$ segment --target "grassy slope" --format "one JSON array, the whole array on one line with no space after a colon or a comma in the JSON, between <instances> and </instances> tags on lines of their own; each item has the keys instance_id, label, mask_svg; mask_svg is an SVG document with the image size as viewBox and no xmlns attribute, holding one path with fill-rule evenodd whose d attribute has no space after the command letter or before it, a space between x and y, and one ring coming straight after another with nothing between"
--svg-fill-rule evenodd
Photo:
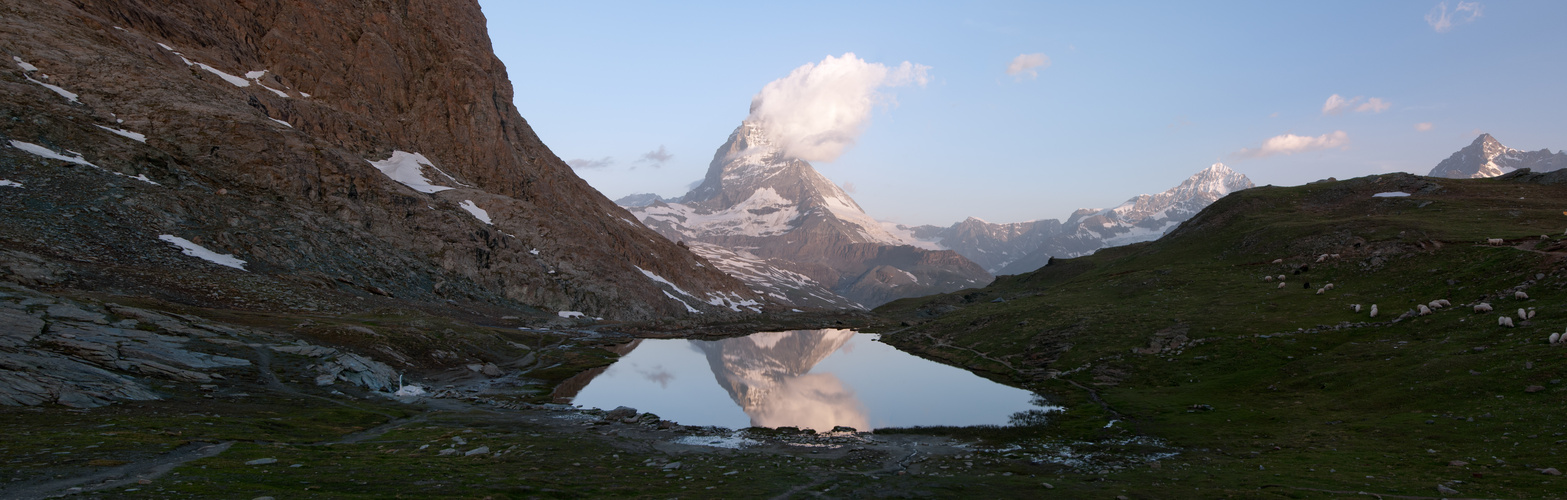
<instances>
[{"instance_id":1,"label":"grassy slope","mask_svg":"<svg viewBox=\"0 0 1567 500\"><path fill-rule=\"evenodd\" d=\"M1129 472L1122 479L1143 490L1202 484L1246 496L1302 492L1270 485L1433 496L1440 482L1471 496L1534 497L1559 493L1564 481L1533 469L1567 466L1558 454L1567 419L1563 412L1567 350L1547 346L1545 337L1567 325L1563 269L1557 258L1561 243L1539 243L1541 234L1560 235L1567 222L1567 187L1498 180L1431 180L1405 175L1392 175L1288 188L1262 187L1227 196L1168 238L1053 264L1035 273L1003 278L985 289L891 303L876 311L909 325L886 333L888 343L1034 388L1073 407L1040 437L1111 436L1100 424L1114 415L1084 399L1091 388L1139 434L1154 436L1189 450L1166 467ZM1197 344L1157 355L1133 353L1132 348L1147 347L1156 330L1182 327ZM1474 314L1468 305L1483 299L1505 315L1521 307L1536 307L1538 317L1514 330L1497 326L1495 314ZM1421 303L1443 297L1455 304L1432 315L1385 323ZM1351 312L1353 303L1380 305L1380 318ZM1422 190L1409 198L1372 198L1374 192ZM1477 244L1497 236L1510 239L1504 248ZM1280 274L1288 276L1283 289L1261 277ZM1514 287L1526 288L1530 300L1512 299ZM1340 253L1340 259L1314 263L1322 253ZM1319 296L1314 289L1330 282L1337 288ZM1047 368L1066 372L1052 380Z\"/></svg>"}]
</instances>

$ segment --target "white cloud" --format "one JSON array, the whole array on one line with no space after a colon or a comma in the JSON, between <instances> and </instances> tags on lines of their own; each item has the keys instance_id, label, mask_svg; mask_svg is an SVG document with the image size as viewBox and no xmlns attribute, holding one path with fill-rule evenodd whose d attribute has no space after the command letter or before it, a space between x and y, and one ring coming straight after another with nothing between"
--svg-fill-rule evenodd
<instances>
[{"instance_id":1,"label":"white cloud","mask_svg":"<svg viewBox=\"0 0 1567 500\"><path fill-rule=\"evenodd\" d=\"M1337 115L1349 110L1356 112L1367 112L1380 113L1390 108L1391 103L1381 98L1374 97L1367 99L1363 96L1357 96L1353 98L1347 99L1337 94L1332 94L1325 102L1322 109L1322 115Z\"/></svg>"},{"instance_id":2,"label":"white cloud","mask_svg":"<svg viewBox=\"0 0 1567 500\"><path fill-rule=\"evenodd\" d=\"M1337 94L1332 94L1326 101L1322 109L1322 114L1338 114L1350 106L1350 102L1346 100Z\"/></svg>"},{"instance_id":3,"label":"white cloud","mask_svg":"<svg viewBox=\"0 0 1567 500\"><path fill-rule=\"evenodd\" d=\"M1258 149L1243 148L1234 155L1243 158L1257 158L1281 154L1288 155L1310 151L1328 149L1346 146L1349 138L1344 131L1335 131L1331 133L1318 136L1302 136L1291 134L1285 134L1269 138Z\"/></svg>"},{"instance_id":4,"label":"white cloud","mask_svg":"<svg viewBox=\"0 0 1567 500\"><path fill-rule=\"evenodd\" d=\"M1380 98L1369 98L1366 102L1356 107L1355 112L1368 112L1379 113L1388 109L1391 105L1390 103Z\"/></svg>"},{"instance_id":5,"label":"white cloud","mask_svg":"<svg viewBox=\"0 0 1567 500\"><path fill-rule=\"evenodd\" d=\"M1482 5L1477 2L1469 2L1459 1L1456 6L1450 13L1447 9L1447 2L1441 2L1424 17L1427 22L1437 33L1446 33L1456 26L1473 22L1482 15Z\"/></svg>"},{"instance_id":6,"label":"white cloud","mask_svg":"<svg viewBox=\"0 0 1567 500\"><path fill-rule=\"evenodd\" d=\"M651 164L655 167L661 167L666 162L673 158L673 154L668 152L664 145L660 145L658 149L643 154L637 161L639 163L647 163Z\"/></svg>"},{"instance_id":7,"label":"white cloud","mask_svg":"<svg viewBox=\"0 0 1567 500\"><path fill-rule=\"evenodd\" d=\"M609 167L615 163L613 157L605 157L600 159L575 159L565 160L566 163L574 169L580 170L585 169L596 169Z\"/></svg>"},{"instance_id":8,"label":"white cloud","mask_svg":"<svg viewBox=\"0 0 1567 500\"><path fill-rule=\"evenodd\" d=\"M1029 79L1037 78L1038 70L1048 68L1051 63L1050 58L1042 53L1035 53L1031 54L1021 54L1015 57L1008 65L1006 72L1009 75L1015 76L1020 81L1025 74Z\"/></svg>"},{"instance_id":9,"label":"white cloud","mask_svg":"<svg viewBox=\"0 0 1567 500\"><path fill-rule=\"evenodd\" d=\"M869 121L871 113L877 106L896 103L891 96L883 94L879 89L911 85L925 86L928 82L928 66L905 62L893 68L879 63L868 63L852 53L846 53L841 57L829 56L819 63L809 63L795 69L787 76L769 83L753 97L750 114L746 120L761 125L771 141L787 155L810 161L832 161L853 144Z\"/></svg>"},{"instance_id":10,"label":"white cloud","mask_svg":"<svg viewBox=\"0 0 1567 500\"><path fill-rule=\"evenodd\" d=\"M1424 132L1432 130L1434 128L1434 124L1430 122L1423 122L1421 123L1417 123L1414 127L1417 131Z\"/></svg>"}]
</instances>

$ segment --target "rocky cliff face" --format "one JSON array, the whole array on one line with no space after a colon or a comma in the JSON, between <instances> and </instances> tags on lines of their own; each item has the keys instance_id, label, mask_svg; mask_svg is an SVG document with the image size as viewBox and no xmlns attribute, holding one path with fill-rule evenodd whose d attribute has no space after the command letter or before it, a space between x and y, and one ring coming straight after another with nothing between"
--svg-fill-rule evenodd
<instances>
[{"instance_id":1,"label":"rocky cliff face","mask_svg":"<svg viewBox=\"0 0 1567 500\"><path fill-rule=\"evenodd\" d=\"M149 2L134 0L28 0L0 6L0 202L8 207L0 228L0 247L16 253L11 273L24 261L57 268L55 285L145 295L200 305L262 309L343 311L363 308L366 300L473 315L584 313L611 318L635 319L708 312L758 310L764 300L748 287L648 229L581 180L540 141L514 107L506 70L491 52L482 14L474 1L345 2L292 0Z\"/></svg>"},{"instance_id":2,"label":"rocky cliff face","mask_svg":"<svg viewBox=\"0 0 1567 500\"><path fill-rule=\"evenodd\" d=\"M972 217L949 227L927 226L903 228L916 237L954 250L997 275L1025 273L1046 265L1051 257L1073 257L1090 254L1102 248L1157 239L1226 194L1254 186L1249 179L1221 164L1216 164L1195 174L1170 190L1154 195L1139 195L1111 209L1079 209L1063 223L1053 218L1019 223L996 224Z\"/></svg>"},{"instance_id":3,"label":"rocky cliff face","mask_svg":"<svg viewBox=\"0 0 1567 500\"><path fill-rule=\"evenodd\" d=\"M925 242L878 222L864 212L850 196L804 161L786 156L771 143L758 125L744 122L716 152L703 183L672 203L657 201L631 210L645 223L673 240L688 240L741 251L772 268L809 277L817 286L804 289L828 289L859 304L872 307L896 299L980 286L992 279L983 269L954 252L912 247ZM711 252L703 254L756 288L779 292L795 307L819 307L823 298L775 287Z\"/></svg>"},{"instance_id":4,"label":"rocky cliff face","mask_svg":"<svg viewBox=\"0 0 1567 500\"><path fill-rule=\"evenodd\" d=\"M1482 134L1469 144L1438 164L1428 175L1434 177L1463 178L1475 178L1496 177L1515 170L1527 168L1537 172L1544 172L1567 168L1567 153L1560 151L1553 154L1548 148L1537 151L1526 151L1514 149L1505 146L1488 134Z\"/></svg>"}]
</instances>

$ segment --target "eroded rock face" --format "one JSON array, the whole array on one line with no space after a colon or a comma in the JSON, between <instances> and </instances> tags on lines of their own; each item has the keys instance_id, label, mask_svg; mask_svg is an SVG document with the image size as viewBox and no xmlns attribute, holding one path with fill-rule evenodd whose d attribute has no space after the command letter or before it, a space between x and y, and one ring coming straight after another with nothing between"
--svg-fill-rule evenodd
<instances>
[{"instance_id":1,"label":"eroded rock face","mask_svg":"<svg viewBox=\"0 0 1567 500\"><path fill-rule=\"evenodd\" d=\"M122 290L200 305L296 310L343 309L342 297L389 298L429 307L522 309L542 315L565 309L618 320L736 310L734 302L766 302L747 287L645 227L581 180L541 142L514 107L507 71L491 51L480 7L473 1L343 2L193 0L184 2L26 0L7 3L0 30L0 177L22 186L0 188L0 202L9 208L0 227L0 250L21 250L43 258L37 262L9 258L1 271L20 279ZM242 270L203 262L158 239L166 233L245 262ZM665 292L677 287L700 300L672 300ZM371 163L416 158L406 170Z\"/></svg>"}]
</instances>

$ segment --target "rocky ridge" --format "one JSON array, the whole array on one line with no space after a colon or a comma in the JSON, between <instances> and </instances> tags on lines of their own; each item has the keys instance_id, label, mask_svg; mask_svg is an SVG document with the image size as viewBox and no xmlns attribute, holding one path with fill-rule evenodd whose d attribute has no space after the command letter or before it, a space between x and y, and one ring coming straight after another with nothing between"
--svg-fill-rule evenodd
<instances>
[{"instance_id":1,"label":"rocky ridge","mask_svg":"<svg viewBox=\"0 0 1567 500\"><path fill-rule=\"evenodd\" d=\"M560 310L620 320L761 310L765 298L648 229L578 178L538 138L514 108L506 70L491 52L482 14L474 2L424 2L373 6L287 1L236 4L213 0L164 5L135 2L36 0L6 5L0 20L0 56L0 199L10 208L0 229L0 246L59 269L62 286L132 293L199 305L287 311L353 310L363 300L386 298L452 314L551 318ZM244 265L223 267L191 254L227 255ZM183 250L163 235L190 243Z\"/></svg>"}]
</instances>

